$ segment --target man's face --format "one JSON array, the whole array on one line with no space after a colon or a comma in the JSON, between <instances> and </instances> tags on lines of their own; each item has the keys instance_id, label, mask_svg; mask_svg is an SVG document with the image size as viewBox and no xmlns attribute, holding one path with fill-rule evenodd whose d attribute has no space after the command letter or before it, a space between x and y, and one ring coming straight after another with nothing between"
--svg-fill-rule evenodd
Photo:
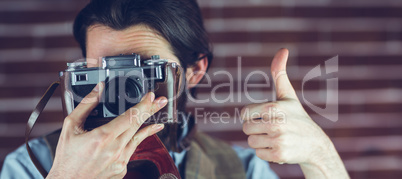
<instances>
[{"instance_id":1,"label":"man's face","mask_svg":"<svg viewBox=\"0 0 402 179\"><path fill-rule=\"evenodd\" d=\"M179 64L181 63L174 54L170 45L164 38L155 31L148 27L144 25L139 25L133 26L123 30L117 31L105 26L101 25L94 25L89 28L87 32L87 57L88 67L99 67L101 63L100 62L100 57L109 56L113 56L121 54L129 54L133 53L140 54L142 59L149 59L153 55L159 55L161 59L169 59L170 62L175 62Z\"/></svg>"},{"instance_id":2,"label":"man's face","mask_svg":"<svg viewBox=\"0 0 402 179\"><path fill-rule=\"evenodd\" d=\"M89 28L87 32L87 47L86 45L87 53L87 59L88 67L99 67L101 64L101 57L108 56L113 56L121 54L128 54L135 53L141 55L141 59L148 59L155 55L159 55L161 59L167 59L171 62L175 62L181 64L177 57L173 53L171 46L164 38L155 31L144 25L138 25L130 27L124 30L117 31L102 25L94 25ZM168 139L175 136L169 136L171 130L177 131L176 124L165 124L165 129L157 134L165 145L166 146L170 146L170 144L173 139ZM186 97L184 93L178 100L177 110L184 112L185 110ZM178 122L181 122L180 117ZM176 145L174 142L172 145Z\"/></svg>"},{"instance_id":3,"label":"man's face","mask_svg":"<svg viewBox=\"0 0 402 179\"><path fill-rule=\"evenodd\" d=\"M141 55L141 59L150 59L154 55L159 55L161 59L168 59L169 62L174 62L181 64L178 58L173 53L171 46L165 38L160 35L154 30L145 25L140 25L132 26L126 29L117 31L103 25L92 25L87 32L87 47L86 45L87 53L87 67L97 67L101 66L101 57L108 56L113 56L121 54L128 54L135 53ZM184 92L178 100L181 103L177 105L178 110L183 111L185 110L185 101L186 95Z\"/></svg>"}]
</instances>

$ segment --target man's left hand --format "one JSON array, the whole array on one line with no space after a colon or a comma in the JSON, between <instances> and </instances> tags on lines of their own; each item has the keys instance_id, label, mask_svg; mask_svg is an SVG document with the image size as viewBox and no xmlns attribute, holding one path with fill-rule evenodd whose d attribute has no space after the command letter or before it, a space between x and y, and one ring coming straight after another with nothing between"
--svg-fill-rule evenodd
<instances>
[{"instance_id":1,"label":"man's left hand","mask_svg":"<svg viewBox=\"0 0 402 179\"><path fill-rule=\"evenodd\" d=\"M328 136L323 131L309 116L302 106L290 82L286 72L286 65L289 53L287 49L282 49L277 52L271 64L271 71L275 86L277 98L277 101L271 102L247 105L242 110L242 118L244 121L243 130L248 137L248 142L249 146L256 149L256 155L263 160L279 163L300 164L304 173L307 178L328 177L348 178L347 173L339 156L336 150Z\"/></svg>"}]
</instances>

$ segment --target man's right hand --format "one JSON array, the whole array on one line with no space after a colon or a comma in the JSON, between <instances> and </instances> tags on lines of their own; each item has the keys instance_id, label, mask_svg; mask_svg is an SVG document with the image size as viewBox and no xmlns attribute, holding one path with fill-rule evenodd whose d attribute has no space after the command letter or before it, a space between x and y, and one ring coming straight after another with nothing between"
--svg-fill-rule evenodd
<instances>
[{"instance_id":1,"label":"man's right hand","mask_svg":"<svg viewBox=\"0 0 402 179\"><path fill-rule=\"evenodd\" d=\"M155 100L155 94L151 92L146 94L138 104L128 110L123 114L106 124L88 132L83 130L83 125L87 117L93 109L97 106L104 87L104 83L99 83L82 101L73 111L70 115L65 118L58 144L53 165L47 178L123 178L127 171L127 163L137 147L144 139L158 132L164 128L164 124L155 124L139 129L145 120L165 106L167 102L166 97L160 97Z\"/></svg>"}]
</instances>

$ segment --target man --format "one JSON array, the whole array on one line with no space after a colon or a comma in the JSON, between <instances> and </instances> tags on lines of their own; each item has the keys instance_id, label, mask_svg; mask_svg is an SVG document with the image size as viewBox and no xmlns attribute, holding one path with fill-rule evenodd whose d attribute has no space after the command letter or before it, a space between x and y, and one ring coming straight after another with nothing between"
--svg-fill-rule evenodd
<instances>
[{"instance_id":1,"label":"man","mask_svg":"<svg viewBox=\"0 0 402 179\"><path fill-rule=\"evenodd\" d=\"M271 71L275 82L278 101L245 106L242 111L242 117L244 121L243 131L249 136L248 140L250 147L255 149L255 153L247 149L234 148L200 133L196 133L194 139L187 145L181 142L182 151L170 152L183 178L277 178L265 161L284 163L299 164L307 178L349 178L339 156L330 140L321 129L312 121L299 102L286 74L286 63L289 51L282 49L275 56L271 66ZM78 15L74 24L74 34L90 67L100 66L99 57L133 53L139 54L144 58L149 58L153 55L158 55L162 58L180 64L185 71L186 77L185 88L195 93L194 89L201 80L212 60L212 55L199 8L195 0L93 0ZM165 136L163 131L171 129L169 125L155 124L139 129L147 118L165 106L168 100L164 97L156 98L154 93L147 93L138 104L132 107L130 115L121 115L110 122L91 131L82 130L87 116L98 103L105 85L101 81L65 119L53 161L51 152L45 143L46 138L34 139L30 144L41 163L49 172L48 178L122 178L127 172L127 165L130 157L141 142L149 136L158 133L162 140L167 137L176 137L180 142L194 130L194 125L183 125L183 117L176 136ZM32 164L24 148L20 147L6 158L1 174L1 178L36 178L40 176ZM286 124L265 121L281 120L274 118L267 119L261 115L271 108L276 108L286 115ZM179 99L179 111L185 110L186 95ZM193 124L195 119L190 119L189 123ZM255 117L263 119L255 121Z\"/></svg>"}]
</instances>

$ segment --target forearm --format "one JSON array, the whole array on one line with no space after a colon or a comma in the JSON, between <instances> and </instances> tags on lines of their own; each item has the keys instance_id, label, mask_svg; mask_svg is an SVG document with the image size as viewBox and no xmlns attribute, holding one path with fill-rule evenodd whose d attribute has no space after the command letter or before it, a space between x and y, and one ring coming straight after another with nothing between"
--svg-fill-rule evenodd
<instances>
[{"instance_id":1,"label":"forearm","mask_svg":"<svg viewBox=\"0 0 402 179\"><path fill-rule=\"evenodd\" d=\"M300 166L304 174L305 178L311 179L314 178L327 178L346 179L350 178L343 163L332 142L329 142L327 149L327 150L323 151L322 155L318 154L317 155L310 163L306 163L300 164Z\"/></svg>"}]
</instances>

